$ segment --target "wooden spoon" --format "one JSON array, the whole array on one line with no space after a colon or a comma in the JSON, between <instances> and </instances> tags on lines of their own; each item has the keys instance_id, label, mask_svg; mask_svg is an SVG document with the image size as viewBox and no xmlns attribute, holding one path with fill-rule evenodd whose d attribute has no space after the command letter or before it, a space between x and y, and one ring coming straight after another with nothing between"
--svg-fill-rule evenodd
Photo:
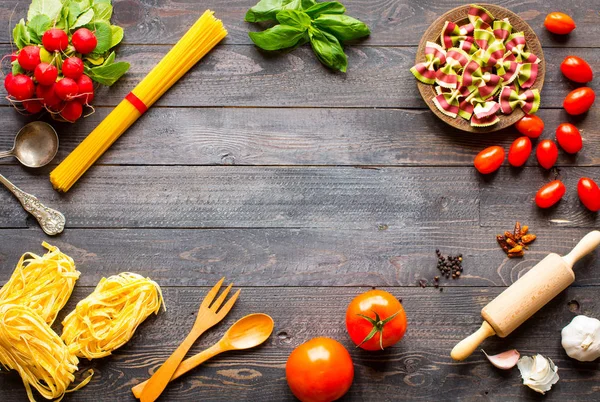
<instances>
[{"instance_id":1,"label":"wooden spoon","mask_svg":"<svg viewBox=\"0 0 600 402\"><path fill-rule=\"evenodd\" d=\"M274 321L270 316L260 313L248 315L235 322L218 342L209 348L183 361L177 368L170 381L172 381L196 367L207 360L219 354L227 351L248 349L258 346L267 340L273 331L274 325ZM145 387L149 380L132 387L132 391L136 399L140 397Z\"/></svg>"}]
</instances>

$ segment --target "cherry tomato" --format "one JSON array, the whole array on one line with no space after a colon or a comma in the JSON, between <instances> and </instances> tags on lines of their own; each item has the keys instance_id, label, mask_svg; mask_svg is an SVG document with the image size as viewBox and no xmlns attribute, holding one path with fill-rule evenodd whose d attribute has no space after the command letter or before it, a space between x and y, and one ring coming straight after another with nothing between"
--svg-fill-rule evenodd
<instances>
[{"instance_id":1,"label":"cherry tomato","mask_svg":"<svg viewBox=\"0 0 600 402\"><path fill-rule=\"evenodd\" d=\"M474 161L474 166L480 173L484 174L488 174L493 172L499 169L503 162L505 158L505 152L503 148L499 146L492 146L485 149L479 153L476 157Z\"/></svg>"},{"instance_id":2,"label":"cherry tomato","mask_svg":"<svg viewBox=\"0 0 600 402\"><path fill-rule=\"evenodd\" d=\"M555 180L543 186L536 194L535 201L538 207L543 208L548 208L554 205L565 195L566 189L563 183L559 180Z\"/></svg>"},{"instance_id":3,"label":"cherry tomato","mask_svg":"<svg viewBox=\"0 0 600 402\"><path fill-rule=\"evenodd\" d=\"M406 331L407 323L405 311L398 299L388 292L380 290L371 290L355 297L350 303L346 312L346 326L349 334L353 342L363 349L371 351L376 350L380 350L395 344L402 339Z\"/></svg>"},{"instance_id":4,"label":"cherry tomato","mask_svg":"<svg viewBox=\"0 0 600 402\"><path fill-rule=\"evenodd\" d=\"M574 20L568 15L561 12L552 12L546 16L544 23L547 30L555 34L567 34L574 30L576 27Z\"/></svg>"},{"instance_id":5,"label":"cherry tomato","mask_svg":"<svg viewBox=\"0 0 600 402\"><path fill-rule=\"evenodd\" d=\"M544 124L543 120L536 115L531 115L527 114L515 124L516 129L522 134L530 138L538 138L542 133L544 129Z\"/></svg>"},{"instance_id":6,"label":"cherry tomato","mask_svg":"<svg viewBox=\"0 0 600 402\"><path fill-rule=\"evenodd\" d=\"M581 178L578 183L578 194L581 201L589 210L595 212L600 210L600 189L598 185L592 179L588 178Z\"/></svg>"},{"instance_id":7,"label":"cherry tomato","mask_svg":"<svg viewBox=\"0 0 600 402\"><path fill-rule=\"evenodd\" d=\"M561 123L557 128L556 133L556 137L559 144L563 149L566 153L574 154L580 151L583 147L582 138L579 131L573 124L567 123Z\"/></svg>"},{"instance_id":8,"label":"cherry tomato","mask_svg":"<svg viewBox=\"0 0 600 402\"><path fill-rule=\"evenodd\" d=\"M292 351L286 364L286 376L288 384L293 394L302 402L329 402L341 398L348 390L352 383L354 375L354 367L348 351L338 342L330 338L319 337L302 344Z\"/></svg>"},{"instance_id":9,"label":"cherry tomato","mask_svg":"<svg viewBox=\"0 0 600 402\"><path fill-rule=\"evenodd\" d=\"M580 83L586 83L593 80L593 72L589 64L584 60L576 56L567 56L561 64L560 68L562 72L569 80Z\"/></svg>"},{"instance_id":10,"label":"cherry tomato","mask_svg":"<svg viewBox=\"0 0 600 402\"><path fill-rule=\"evenodd\" d=\"M538 145L536 149L536 153L537 159L539 163L543 168L548 169L552 168L556 162L558 157L558 148L553 140L542 140Z\"/></svg>"},{"instance_id":11,"label":"cherry tomato","mask_svg":"<svg viewBox=\"0 0 600 402\"><path fill-rule=\"evenodd\" d=\"M563 105L564 109L571 115L578 115L587 112L595 101L595 93L591 88L587 87L582 87L574 90L568 94L564 100Z\"/></svg>"},{"instance_id":12,"label":"cherry tomato","mask_svg":"<svg viewBox=\"0 0 600 402\"><path fill-rule=\"evenodd\" d=\"M508 161L512 166L519 167L525 164L531 153L532 149L532 144L530 139L525 136L516 139L512 144L509 150L508 155Z\"/></svg>"}]
</instances>

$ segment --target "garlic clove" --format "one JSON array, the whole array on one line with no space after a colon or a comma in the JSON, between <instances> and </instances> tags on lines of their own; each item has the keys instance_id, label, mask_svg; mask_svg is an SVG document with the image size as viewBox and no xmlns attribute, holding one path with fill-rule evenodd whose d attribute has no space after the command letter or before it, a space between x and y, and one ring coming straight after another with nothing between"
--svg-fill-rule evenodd
<instances>
[{"instance_id":1,"label":"garlic clove","mask_svg":"<svg viewBox=\"0 0 600 402\"><path fill-rule=\"evenodd\" d=\"M513 349L502 353L490 356L483 349L482 351L490 362L491 364L500 369L507 370L513 368L517 363L521 354L515 349Z\"/></svg>"},{"instance_id":2,"label":"garlic clove","mask_svg":"<svg viewBox=\"0 0 600 402\"><path fill-rule=\"evenodd\" d=\"M558 368L552 361L552 360L541 355L539 354L533 357L525 356L520 359L517 364L523 380L523 384L527 386L535 391L543 394L551 389L551 387L560 379L557 373Z\"/></svg>"}]
</instances>

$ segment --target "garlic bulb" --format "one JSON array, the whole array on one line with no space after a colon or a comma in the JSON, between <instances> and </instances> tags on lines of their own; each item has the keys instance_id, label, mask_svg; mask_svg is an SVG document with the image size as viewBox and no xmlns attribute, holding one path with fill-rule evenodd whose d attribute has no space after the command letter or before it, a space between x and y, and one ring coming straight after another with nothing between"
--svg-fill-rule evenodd
<instances>
[{"instance_id":1,"label":"garlic bulb","mask_svg":"<svg viewBox=\"0 0 600 402\"><path fill-rule=\"evenodd\" d=\"M582 315L579 315L574 318L571 323L562 329L562 345L568 356L580 361L592 361L600 357L600 320Z\"/></svg>"},{"instance_id":2,"label":"garlic bulb","mask_svg":"<svg viewBox=\"0 0 600 402\"><path fill-rule=\"evenodd\" d=\"M559 377L557 373L558 368L552 361L552 360L541 355L538 354L532 357L526 356L519 359L517 366L521 374L523 380L523 384L526 385L535 391L543 394L547 391L551 389L552 385L559 381Z\"/></svg>"}]
</instances>

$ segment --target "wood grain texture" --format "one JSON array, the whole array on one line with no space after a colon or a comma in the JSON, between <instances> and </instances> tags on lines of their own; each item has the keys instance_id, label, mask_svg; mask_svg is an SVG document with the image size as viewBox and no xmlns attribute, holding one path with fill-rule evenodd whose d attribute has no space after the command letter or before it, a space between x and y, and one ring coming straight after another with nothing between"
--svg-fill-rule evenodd
<instances>
[{"instance_id":1,"label":"wood grain texture","mask_svg":"<svg viewBox=\"0 0 600 402\"><path fill-rule=\"evenodd\" d=\"M452 129L427 110L314 109L180 108L153 108L110 148L98 164L154 165L313 165L472 166L474 155L490 145L502 145L506 150L519 134L513 127L490 135L475 135ZM557 166L600 166L600 139L596 128L600 126L600 108L592 108L586 117L570 118L563 110L543 109L537 114L545 121L546 129L541 138L555 138L555 128L562 122L571 121L578 126L584 138L584 148L575 158L561 151ZM61 145L55 164L64 159L94 128L109 112L110 108L97 108L95 114L73 125L51 122L59 132ZM14 134L28 119L7 108L0 108L0 118L4 123L0 130L0 149L11 149ZM0 164L17 164L13 158L1 159ZM527 165L537 166L537 159L532 154Z\"/></svg>"},{"instance_id":2,"label":"wood grain texture","mask_svg":"<svg viewBox=\"0 0 600 402\"><path fill-rule=\"evenodd\" d=\"M374 47L354 46L347 49L349 65L347 74L333 73L321 64L307 45L289 53L265 53L251 46L233 46L219 46L194 67L155 104L159 106L210 107L228 106L259 107L348 107L423 108L427 107L418 93L416 80L409 70L414 64L416 47ZM120 57L132 63L130 71L111 88L103 87L98 90L94 102L94 106L114 106L124 98L169 50L170 46L121 46ZM547 61L547 71L541 103L543 108L561 108L565 96L575 87L560 74L559 65L566 56L573 52L569 49L548 49L545 53ZM587 48L577 50L577 55L587 60L595 71L600 71L600 54L596 50ZM1 53L7 53L10 49L6 46L0 46ZM4 98L1 104L8 104Z\"/></svg>"},{"instance_id":3,"label":"wood grain texture","mask_svg":"<svg viewBox=\"0 0 600 402\"><path fill-rule=\"evenodd\" d=\"M441 278L442 286L507 286L514 282L550 252L565 254L587 233L588 229L562 229L559 237L552 228L537 227L535 222L524 221L538 237L523 259L508 259L496 243L495 236L511 227L469 227L465 228L384 226L368 230L308 229L210 229L206 230L146 229L70 229L59 237L44 239L73 258L82 274L80 285L93 286L104 276L112 275L118 270L129 270L151 277L164 286L211 286L223 276L241 286L417 286L420 279L431 281L437 274L435 248L446 254L464 254L463 274L459 280ZM42 253L41 236L37 228L0 230L0 283L5 282L22 254L27 251ZM585 258L576 268L576 286L600 285L600 254L596 253Z\"/></svg>"},{"instance_id":4,"label":"wood grain texture","mask_svg":"<svg viewBox=\"0 0 600 402\"><path fill-rule=\"evenodd\" d=\"M596 229L600 226L600 218L598 213L594 213L586 209L579 200L577 193L577 183L581 177L591 177L597 181L600 177L600 170L596 168L575 167L571 168L559 169L558 178L563 181L567 189L566 193L562 200L554 206L548 209L541 209L535 206L534 197L540 187L555 179L555 171L551 172L539 167L521 170L507 168L501 169L497 174L485 179L488 183L482 188L480 204L481 224L486 225L505 225L518 219L527 222L536 222L537 226L555 227L584 227Z\"/></svg>"},{"instance_id":5,"label":"wood grain texture","mask_svg":"<svg viewBox=\"0 0 600 402\"><path fill-rule=\"evenodd\" d=\"M246 352L225 354L208 362L169 386L161 400L168 401L207 400L213 401L250 400L272 401L293 400L286 383L284 368L287 357L294 347L314 336L329 336L342 342L351 353L355 366L355 381L345 400L368 401L389 401L402 399L419 400L540 400L534 392L522 385L516 368L508 372L497 370L478 352L464 362L453 362L448 354L454 344L478 327L481 321L479 310L503 289L444 289L444 293L434 289L385 288L401 299L408 314L408 329L405 338L398 344L382 353L368 353L354 347L346 334L344 315L349 300L367 288L274 288L243 288L240 298L227 318L197 342L191 353L200 351L215 342L234 321L251 312L264 312L274 317L275 327L273 335L263 346ZM93 367L97 372L91 383L68 397L69 401L134 401L129 388L148 377L182 340L192 324L197 307L207 288L184 288L164 288L167 311L149 319L142 325L129 343L109 357L92 362L81 361L80 368ZM578 313L598 316L600 309L597 298L597 288L571 288L561 294L507 339L492 338L483 345L486 351L493 353L516 347L524 355L540 353L553 359L559 368L560 381L544 399L560 401L593 398L595 386L600 379L596 363L578 363L567 357L560 344L560 330ZM25 393L17 375L12 372L0 375L1 395L13 397L15 401L25 400ZM93 288L77 288L63 314L71 310L76 302L89 293Z\"/></svg>"},{"instance_id":6,"label":"wood grain texture","mask_svg":"<svg viewBox=\"0 0 600 402\"><path fill-rule=\"evenodd\" d=\"M457 168L410 168L402 169L314 168L180 167L95 166L68 194L59 194L53 190L48 179L49 167L30 173L26 172L19 166L7 166L3 171L8 178L26 191L32 192L47 205L60 210L67 218L67 227L280 227L374 228L382 224L436 226L446 222L456 226L467 226L478 222L478 183L473 169ZM0 193L0 227L23 227L29 217L6 190Z\"/></svg>"},{"instance_id":7,"label":"wood grain texture","mask_svg":"<svg viewBox=\"0 0 600 402\"><path fill-rule=\"evenodd\" d=\"M229 33L226 43L241 44L250 44L247 31L260 29L259 25L250 24L243 21L247 9L256 4L258 0L207 0L202 2L165 0L158 2L151 0L114 0L115 10L112 22L125 27L125 43L166 44L174 44L203 12L207 8L215 10L218 18L222 19ZM422 34L435 19L452 8L466 4L458 0L427 0L421 1L399 0L345 0L344 4L348 10L348 14L361 20L368 24L372 31L371 37L364 42L369 45L416 46ZM592 0L574 0L565 5L556 1L526 1L509 0L487 1L483 3L493 3L510 9L529 23L539 36L544 47L583 47L596 46L600 23L600 16ZM29 2L16 3L12 0L1 0L0 5L0 26L4 27L0 32L0 43L9 43L13 26L21 18L25 17ZM561 9L570 14L577 22L577 29L567 37L556 36L546 31L542 24L547 13Z\"/></svg>"}]
</instances>

